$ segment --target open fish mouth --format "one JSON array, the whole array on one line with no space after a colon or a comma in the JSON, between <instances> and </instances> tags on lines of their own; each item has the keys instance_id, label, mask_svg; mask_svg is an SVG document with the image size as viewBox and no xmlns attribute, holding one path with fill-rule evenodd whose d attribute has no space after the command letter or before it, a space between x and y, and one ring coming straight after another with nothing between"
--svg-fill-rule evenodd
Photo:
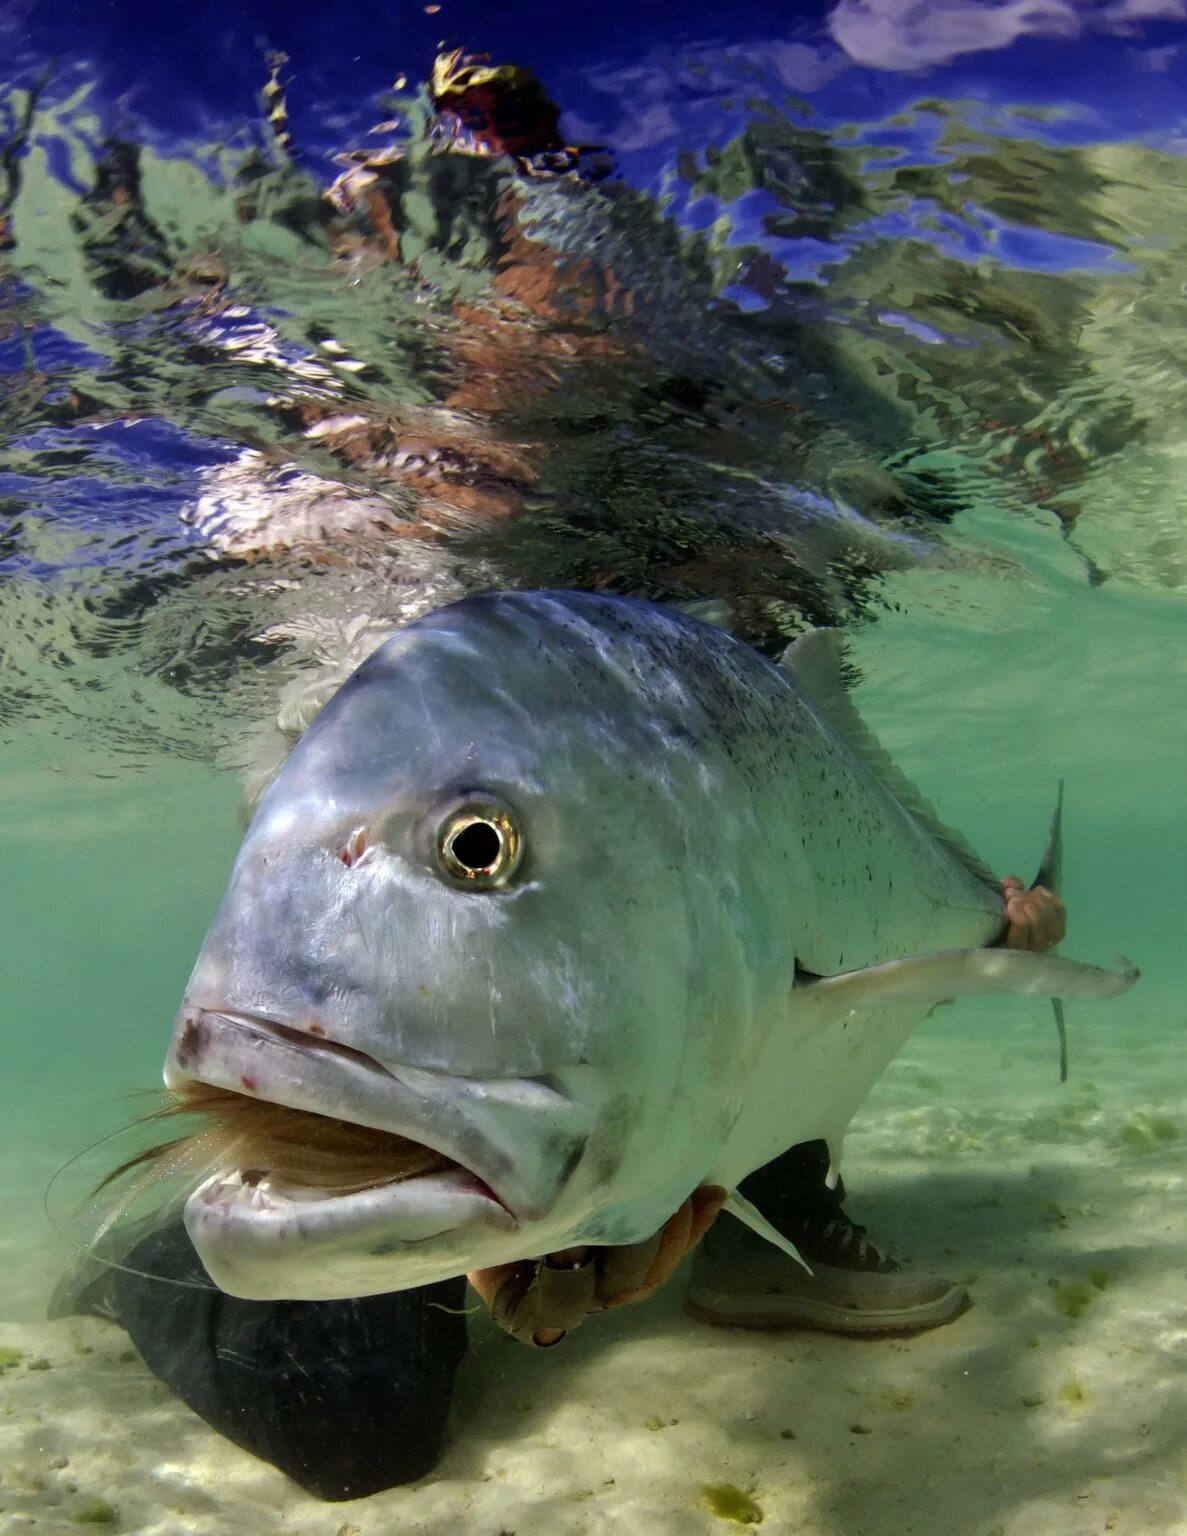
<instances>
[{"instance_id":1,"label":"open fish mouth","mask_svg":"<svg viewBox=\"0 0 1187 1536\"><path fill-rule=\"evenodd\" d=\"M408 1254L434 1240L485 1227L514 1233L519 1226L483 1180L456 1164L430 1172L369 1185L348 1192L330 1191L267 1171L234 1169L213 1174L192 1193L185 1206L185 1225L213 1281L229 1294L266 1299L289 1295L311 1300L392 1288L385 1271L393 1256ZM362 1278L369 1265L378 1265L379 1279Z\"/></svg>"},{"instance_id":2,"label":"open fish mouth","mask_svg":"<svg viewBox=\"0 0 1187 1536\"><path fill-rule=\"evenodd\" d=\"M202 1115L209 1128L166 1148L176 1156L180 1144L192 1158L221 1170L206 1181L209 1200L237 1201L259 1211L274 1204L336 1199L439 1174L451 1174L454 1185L501 1203L485 1181L442 1153L404 1136L281 1105L193 1080L177 1093L176 1112Z\"/></svg>"},{"instance_id":3,"label":"open fish mouth","mask_svg":"<svg viewBox=\"0 0 1187 1536\"><path fill-rule=\"evenodd\" d=\"M438 1280L476 1266L465 1255L478 1250L480 1232L515 1234L519 1224L494 1197L485 1182L457 1165L439 1171L372 1185L348 1193L333 1192L253 1170L229 1170L212 1175L191 1194L185 1205L185 1227L211 1280L225 1293L249 1299L329 1300L377 1293Z\"/></svg>"},{"instance_id":4,"label":"open fish mouth","mask_svg":"<svg viewBox=\"0 0 1187 1536\"><path fill-rule=\"evenodd\" d=\"M548 1215L589 1138L586 1113L550 1079L475 1079L402 1064L386 1064L351 1046L274 1017L222 1007L184 1006L164 1070L166 1085L178 1093L194 1082L309 1115L309 1139L364 1126L381 1135L370 1138L359 1180L304 1178L299 1158L292 1168L255 1160L249 1150L206 1178L186 1201L186 1227L214 1281L234 1294L271 1296L298 1250L317 1257L321 1279L303 1279L301 1294L313 1296L315 1284L335 1295L335 1255L379 1259L464 1228L484 1227L507 1233Z\"/></svg>"}]
</instances>

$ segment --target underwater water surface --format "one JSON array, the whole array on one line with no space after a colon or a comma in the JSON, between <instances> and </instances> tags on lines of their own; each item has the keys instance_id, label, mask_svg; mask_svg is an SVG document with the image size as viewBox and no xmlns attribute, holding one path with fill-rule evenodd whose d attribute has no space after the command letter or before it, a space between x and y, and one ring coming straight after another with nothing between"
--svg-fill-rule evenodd
<instances>
[{"instance_id":1,"label":"underwater water surface","mask_svg":"<svg viewBox=\"0 0 1187 1536\"><path fill-rule=\"evenodd\" d=\"M1187 1531L1187 1297L1183 765L1187 758L1187 353L1187 5L1063 1L1044 7L846 0L778 16L756 5L711 15L644 4L588 20L448 5L194 12L171 27L128 3L103 20L52 4L0 8L0 1032L0 1531L343 1531L703 1533L745 1523L822 1536ZM985 998L936 1011L872 1093L845 1144L850 1209L896 1255L970 1283L975 1306L952 1326L905 1341L712 1329L681 1314L681 1275L648 1305L593 1320L555 1353L520 1350L476 1318L444 1462L424 1481L339 1509L220 1439L155 1381L111 1323L43 1318L52 1288L87 1231L75 1203L121 1154L95 1146L151 1103L177 1004L241 837L240 807L328 691L392 628L465 594L503 587L572 586L696 605L771 656L814 624L847 631L861 711L906 772L1001 874L1034 872L1059 778L1066 780L1066 955L1108 967L1124 954L1144 973L1119 1002L1069 1005L1070 1081L1061 1085L1048 1003ZM433 59L454 46L535 71L518 147L430 93ZM90 1146L48 1203L54 1174Z\"/></svg>"}]
</instances>

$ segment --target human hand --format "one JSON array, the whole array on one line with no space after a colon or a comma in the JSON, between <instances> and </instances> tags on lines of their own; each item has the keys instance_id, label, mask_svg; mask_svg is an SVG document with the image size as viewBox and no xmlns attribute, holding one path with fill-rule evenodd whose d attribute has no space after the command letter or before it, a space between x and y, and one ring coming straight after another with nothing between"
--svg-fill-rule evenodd
<instances>
[{"instance_id":1,"label":"human hand","mask_svg":"<svg viewBox=\"0 0 1187 1536\"><path fill-rule=\"evenodd\" d=\"M706 1185L696 1189L658 1233L641 1243L608 1247L578 1246L541 1257L471 1272L467 1277L501 1328L521 1341L541 1348L556 1345L590 1313L620 1307L644 1300L662 1286L716 1218L728 1194L721 1186Z\"/></svg>"},{"instance_id":2,"label":"human hand","mask_svg":"<svg viewBox=\"0 0 1187 1536\"><path fill-rule=\"evenodd\" d=\"M1045 887L1026 888L1019 877L1010 876L1003 879L1001 884L1006 903L1005 910L1008 928L1001 942L1002 947L1039 953L1047 952L1061 942L1066 933L1066 910L1062 901Z\"/></svg>"}]
</instances>

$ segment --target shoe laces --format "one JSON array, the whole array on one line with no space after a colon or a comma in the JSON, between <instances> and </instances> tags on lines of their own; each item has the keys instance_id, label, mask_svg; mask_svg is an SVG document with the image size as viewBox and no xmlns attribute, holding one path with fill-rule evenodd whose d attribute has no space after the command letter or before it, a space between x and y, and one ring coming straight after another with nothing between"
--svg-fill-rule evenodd
<instances>
[{"instance_id":1,"label":"shoe laces","mask_svg":"<svg viewBox=\"0 0 1187 1536\"><path fill-rule=\"evenodd\" d=\"M843 1212L838 1212L822 1227L817 1229L815 1236L820 1248L826 1252L831 1249L830 1257L834 1256L854 1268L890 1272L899 1269L898 1263L867 1236L867 1228L850 1220ZM828 1261L822 1256L821 1262Z\"/></svg>"}]
</instances>

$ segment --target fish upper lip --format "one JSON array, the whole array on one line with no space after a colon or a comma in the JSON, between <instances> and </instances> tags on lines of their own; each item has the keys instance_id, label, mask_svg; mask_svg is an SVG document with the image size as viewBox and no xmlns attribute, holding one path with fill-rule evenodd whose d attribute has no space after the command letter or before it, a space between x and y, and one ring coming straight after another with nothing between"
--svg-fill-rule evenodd
<instances>
[{"instance_id":1,"label":"fish upper lip","mask_svg":"<svg viewBox=\"0 0 1187 1536\"><path fill-rule=\"evenodd\" d=\"M258 1014L225 1009L202 1009L203 1014L217 1016L236 1027L246 1027L305 1049L311 1049L325 1055L352 1062L397 1084L402 1081L399 1077L370 1055L357 1049ZM516 1220L515 1214L494 1189L475 1171L459 1161L457 1166L472 1178L485 1194Z\"/></svg>"},{"instance_id":2,"label":"fish upper lip","mask_svg":"<svg viewBox=\"0 0 1187 1536\"><path fill-rule=\"evenodd\" d=\"M217 1017L236 1027L243 1027L305 1049L349 1061L394 1081L399 1081L398 1077L375 1058L355 1048L264 1015L232 1009L203 1007L196 1010L201 1017Z\"/></svg>"},{"instance_id":3,"label":"fish upper lip","mask_svg":"<svg viewBox=\"0 0 1187 1536\"><path fill-rule=\"evenodd\" d=\"M547 1080L520 1078L501 1080L463 1078L436 1070L398 1064L390 1068L359 1049L261 1013L217 1005L186 1004L164 1067L166 1085L174 1089L190 1079L309 1112L406 1136L456 1162L518 1223L543 1216L554 1202L567 1176L567 1168L558 1180L524 1180L522 1160L514 1155L515 1117L531 1114L533 1101L578 1122L567 1133L575 1147L584 1140L578 1107ZM240 1070L242 1062L203 1063L199 1058L209 1042L210 1025L229 1034L232 1055L244 1044L254 1051L299 1052L329 1069L308 1080L303 1072L255 1093L254 1073ZM495 1102L503 1089L509 1102L502 1106Z\"/></svg>"}]
</instances>

